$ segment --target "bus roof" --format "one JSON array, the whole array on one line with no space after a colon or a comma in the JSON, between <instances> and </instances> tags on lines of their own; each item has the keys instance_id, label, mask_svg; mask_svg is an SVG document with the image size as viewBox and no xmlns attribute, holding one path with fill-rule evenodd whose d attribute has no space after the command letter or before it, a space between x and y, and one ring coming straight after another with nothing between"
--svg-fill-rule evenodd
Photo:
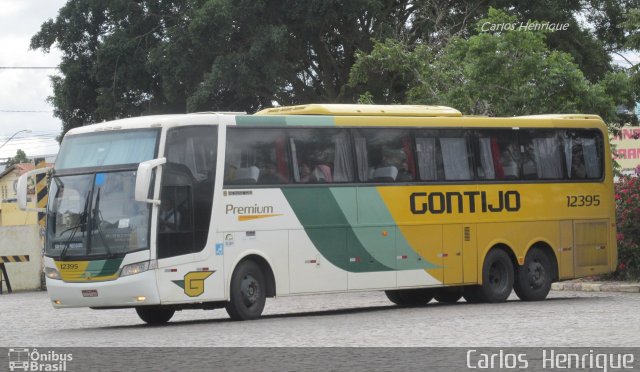
<instances>
[{"instance_id":1,"label":"bus roof","mask_svg":"<svg viewBox=\"0 0 640 372\"><path fill-rule=\"evenodd\" d=\"M344 116L397 116L420 117L461 117L462 113L455 109L444 106L410 105L380 105L358 104L307 104L309 105L288 106L265 109L258 112L254 115L321 115Z\"/></svg>"}]
</instances>

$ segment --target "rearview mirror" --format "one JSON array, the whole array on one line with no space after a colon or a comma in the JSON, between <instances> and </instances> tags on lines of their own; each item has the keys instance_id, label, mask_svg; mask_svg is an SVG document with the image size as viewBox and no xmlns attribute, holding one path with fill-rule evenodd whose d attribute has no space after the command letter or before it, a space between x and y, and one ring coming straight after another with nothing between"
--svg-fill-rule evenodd
<instances>
[{"instance_id":1,"label":"rearview mirror","mask_svg":"<svg viewBox=\"0 0 640 372\"><path fill-rule=\"evenodd\" d=\"M30 211L45 212L47 208L27 208L27 197L28 181L29 177L48 172L52 168L48 167L31 170L25 173L19 177L17 185L17 200L19 209L25 211Z\"/></svg>"},{"instance_id":2,"label":"rearview mirror","mask_svg":"<svg viewBox=\"0 0 640 372\"><path fill-rule=\"evenodd\" d=\"M139 202L153 203L159 205L161 201L148 198L150 184L152 177L153 173L153 169L161 165L166 163L166 158L159 158L140 163L138 167L136 178L135 193L135 200Z\"/></svg>"}]
</instances>

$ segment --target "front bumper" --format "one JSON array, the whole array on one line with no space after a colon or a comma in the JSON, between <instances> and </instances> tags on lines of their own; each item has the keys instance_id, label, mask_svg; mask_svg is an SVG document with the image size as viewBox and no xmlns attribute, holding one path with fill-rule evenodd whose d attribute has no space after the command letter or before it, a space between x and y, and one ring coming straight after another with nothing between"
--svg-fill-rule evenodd
<instances>
[{"instance_id":1,"label":"front bumper","mask_svg":"<svg viewBox=\"0 0 640 372\"><path fill-rule=\"evenodd\" d=\"M52 304L56 308L85 307L110 307L131 306L158 305L160 301L157 286L155 270L150 270L142 273L119 278L111 281L79 283L73 283L49 279L46 280L47 288ZM84 290L93 290L97 291L97 297L84 297L82 291ZM142 297L146 299L143 301L138 300Z\"/></svg>"}]
</instances>

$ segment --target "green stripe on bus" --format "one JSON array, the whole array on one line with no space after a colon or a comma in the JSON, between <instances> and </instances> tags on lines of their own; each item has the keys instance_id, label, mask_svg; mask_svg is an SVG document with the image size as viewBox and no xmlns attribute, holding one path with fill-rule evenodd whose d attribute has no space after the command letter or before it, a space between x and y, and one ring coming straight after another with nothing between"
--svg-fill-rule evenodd
<instances>
[{"instance_id":1,"label":"green stripe on bus","mask_svg":"<svg viewBox=\"0 0 640 372\"><path fill-rule=\"evenodd\" d=\"M349 222L329 188L323 187L313 188L287 188L282 190L289 203L314 245L325 258L337 267L350 272L363 272L386 271L394 270L393 266L386 265L377 260L361 243Z\"/></svg>"},{"instance_id":2,"label":"green stripe on bus","mask_svg":"<svg viewBox=\"0 0 640 372\"><path fill-rule=\"evenodd\" d=\"M269 127L270 126L334 126L335 122L332 116L295 115L289 116L268 116L236 116L236 124L239 126L248 126L252 125Z\"/></svg>"},{"instance_id":3,"label":"green stripe on bus","mask_svg":"<svg viewBox=\"0 0 640 372\"><path fill-rule=\"evenodd\" d=\"M91 261L85 271L90 273L92 277L110 276L118 271L123 260L123 258L119 258L115 259L99 260Z\"/></svg>"},{"instance_id":4,"label":"green stripe on bus","mask_svg":"<svg viewBox=\"0 0 640 372\"><path fill-rule=\"evenodd\" d=\"M427 269L440 267L427 261L416 252L410 245L400 230L396 227L396 223L388 209L376 187L359 187L357 198L358 202L359 224L367 226L370 225L379 226L374 228L366 228L356 229L358 237L364 246L376 257L385 264L391 264L397 267L397 256L408 256L402 260L402 267L397 269L407 270L416 269ZM389 240L395 238L395 251L391 259L388 252L389 248ZM386 236L381 235L381 231L386 231L388 235ZM390 263L386 260L392 259Z\"/></svg>"},{"instance_id":5,"label":"green stripe on bus","mask_svg":"<svg viewBox=\"0 0 640 372\"><path fill-rule=\"evenodd\" d=\"M281 116L250 116L236 116L235 118L237 126L252 125L258 125L267 127L270 126L285 126L286 122L285 117Z\"/></svg>"}]
</instances>

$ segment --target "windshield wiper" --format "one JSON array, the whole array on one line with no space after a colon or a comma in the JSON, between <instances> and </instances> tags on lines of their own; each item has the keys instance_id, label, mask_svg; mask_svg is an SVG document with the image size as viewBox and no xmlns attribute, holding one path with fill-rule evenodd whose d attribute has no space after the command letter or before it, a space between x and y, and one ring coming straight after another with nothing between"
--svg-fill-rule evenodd
<instances>
[{"instance_id":1,"label":"windshield wiper","mask_svg":"<svg viewBox=\"0 0 640 372\"><path fill-rule=\"evenodd\" d=\"M65 243L64 247L60 255L60 260L63 260L66 255L67 250L68 250L73 239L76 233L80 227L87 225L87 213L89 201L91 193L88 193L86 198L84 207L83 211L80 216L80 220L79 223L73 226L62 231L60 234L61 235L68 231L72 231L69 237Z\"/></svg>"},{"instance_id":2,"label":"windshield wiper","mask_svg":"<svg viewBox=\"0 0 640 372\"><path fill-rule=\"evenodd\" d=\"M109 258L113 256L110 249L109 245L102 232L101 223L101 213L99 209L101 188L99 188L96 197L96 201L94 207L92 211L92 215L91 219L97 230L100 238L103 244L106 251L107 257ZM90 246L88 246L87 253L90 254Z\"/></svg>"}]
</instances>

